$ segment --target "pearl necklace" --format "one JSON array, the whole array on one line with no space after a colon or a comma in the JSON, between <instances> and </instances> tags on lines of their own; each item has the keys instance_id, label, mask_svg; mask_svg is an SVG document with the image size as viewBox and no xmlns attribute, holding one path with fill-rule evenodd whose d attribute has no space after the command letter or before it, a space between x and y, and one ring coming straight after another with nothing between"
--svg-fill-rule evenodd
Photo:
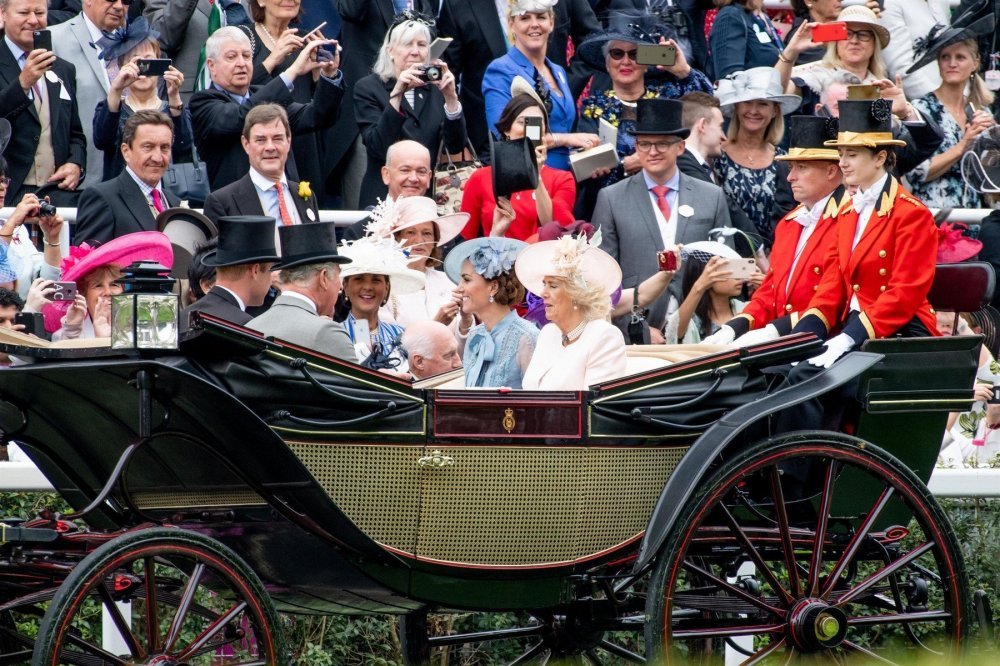
<instances>
[{"instance_id":1,"label":"pearl necklace","mask_svg":"<svg viewBox=\"0 0 1000 666\"><path fill-rule=\"evenodd\" d=\"M590 320L584 319L581 323L568 332L562 335L562 342L563 346L567 346L581 337L584 329Z\"/></svg>"},{"instance_id":2,"label":"pearl necklace","mask_svg":"<svg viewBox=\"0 0 1000 666\"><path fill-rule=\"evenodd\" d=\"M272 50L276 49L277 45L277 41L269 31L264 23L256 23L263 31L266 36L270 41Z\"/></svg>"}]
</instances>

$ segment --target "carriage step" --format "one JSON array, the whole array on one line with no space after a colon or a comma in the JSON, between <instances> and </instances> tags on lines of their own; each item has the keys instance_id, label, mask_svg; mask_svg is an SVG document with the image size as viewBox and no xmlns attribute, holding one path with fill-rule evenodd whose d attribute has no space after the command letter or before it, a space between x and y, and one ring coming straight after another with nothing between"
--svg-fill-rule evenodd
<instances>
[{"instance_id":1,"label":"carriage step","mask_svg":"<svg viewBox=\"0 0 1000 666\"><path fill-rule=\"evenodd\" d=\"M993 614L989 597L985 590L979 589L974 594L974 603L976 614L983 637L987 640L993 640L994 636L994 629Z\"/></svg>"}]
</instances>

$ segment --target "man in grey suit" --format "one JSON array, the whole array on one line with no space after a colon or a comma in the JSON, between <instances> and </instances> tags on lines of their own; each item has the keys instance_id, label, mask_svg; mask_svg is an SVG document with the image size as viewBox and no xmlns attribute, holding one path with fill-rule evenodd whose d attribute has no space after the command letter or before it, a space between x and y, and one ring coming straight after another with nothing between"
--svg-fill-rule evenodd
<instances>
[{"instance_id":1,"label":"man in grey suit","mask_svg":"<svg viewBox=\"0 0 1000 666\"><path fill-rule=\"evenodd\" d=\"M355 362L357 357L347 332L341 324L333 322L331 318L341 286L340 265L352 260L337 254L335 222L279 227L282 260L272 268L281 271L282 292L267 311L249 322L246 327L259 331L264 335L308 348L329 356Z\"/></svg>"},{"instance_id":2,"label":"man in grey suit","mask_svg":"<svg viewBox=\"0 0 1000 666\"><path fill-rule=\"evenodd\" d=\"M657 253L675 245L709 239L710 229L731 226L729 211L720 187L687 176L677 169L677 159L684 151L689 130L682 127L682 103L672 99L650 99L638 101L635 130L637 151L642 167L640 172L601 191L598 196L592 223L600 227L603 239L601 247L617 260L623 271L622 288L635 287L659 270ZM649 321L651 328L662 328L665 322L671 293L680 302L680 286L675 281L666 293L650 305ZM628 316L614 322L623 327L627 324Z\"/></svg>"},{"instance_id":3,"label":"man in grey suit","mask_svg":"<svg viewBox=\"0 0 1000 666\"><path fill-rule=\"evenodd\" d=\"M87 156L85 168L85 186L89 187L102 182L104 152L95 147L93 139L93 121L94 111L99 101L106 99L110 86L108 63L98 58L102 49L96 44L102 37L113 33L124 25L127 8L120 0L83 0L82 12L68 21L51 28L53 51L57 56L73 64L76 69L76 83L78 110L83 131L87 140Z\"/></svg>"}]
</instances>

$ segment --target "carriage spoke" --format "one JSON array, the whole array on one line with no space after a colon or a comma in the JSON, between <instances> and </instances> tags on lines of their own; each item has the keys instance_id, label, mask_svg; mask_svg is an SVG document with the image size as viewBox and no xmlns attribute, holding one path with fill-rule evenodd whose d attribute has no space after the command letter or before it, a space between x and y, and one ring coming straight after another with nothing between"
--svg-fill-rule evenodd
<instances>
[{"instance_id":1,"label":"carriage spoke","mask_svg":"<svg viewBox=\"0 0 1000 666\"><path fill-rule=\"evenodd\" d=\"M180 634L183 623L187 616L200 582L205 566L199 562L195 566L190 575L184 590L178 603L176 612L164 642L163 651L169 654Z\"/></svg>"},{"instance_id":2,"label":"carriage spoke","mask_svg":"<svg viewBox=\"0 0 1000 666\"><path fill-rule=\"evenodd\" d=\"M776 513L785 561L788 572L791 594L796 598L801 596L801 586L794 548L792 544L789 522L779 471L777 466L770 466L767 471Z\"/></svg>"},{"instance_id":3,"label":"carriage spoke","mask_svg":"<svg viewBox=\"0 0 1000 666\"><path fill-rule=\"evenodd\" d=\"M755 653L747 659L741 662L740 666L752 666L761 662L773 653L777 651L785 645L786 640L784 637L779 640L774 642Z\"/></svg>"},{"instance_id":4,"label":"carriage spoke","mask_svg":"<svg viewBox=\"0 0 1000 666\"><path fill-rule=\"evenodd\" d=\"M859 584L837 599L834 605L840 608L860 596L879 581L892 574L924 554L936 545L934 541L928 541L915 548L909 553L880 570L872 574Z\"/></svg>"},{"instance_id":5,"label":"carriage spoke","mask_svg":"<svg viewBox=\"0 0 1000 666\"><path fill-rule=\"evenodd\" d=\"M106 664L109 666L127 666L130 662L99 647L85 640L74 633L67 634L67 641L80 648L86 650L85 655L63 650L60 656L61 662L69 664ZM91 657L98 657L103 661L94 661Z\"/></svg>"},{"instance_id":6,"label":"carriage spoke","mask_svg":"<svg viewBox=\"0 0 1000 666\"><path fill-rule=\"evenodd\" d=\"M118 606L113 599L105 584L102 582L97 587L97 591L103 604L104 609L110 616L121 637L127 644L130 654L134 657L138 658L146 656L145 652L139 644L137 637L133 633L129 624L123 616Z\"/></svg>"},{"instance_id":7,"label":"carriage spoke","mask_svg":"<svg viewBox=\"0 0 1000 666\"><path fill-rule=\"evenodd\" d=\"M191 642L184 651L176 656L176 659L182 661L190 658L198 654L207 643L221 631L231 622L242 613L247 606L247 602L241 602L220 616L212 623L197 637Z\"/></svg>"},{"instance_id":8,"label":"carriage spoke","mask_svg":"<svg viewBox=\"0 0 1000 666\"><path fill-rule=\"evenodd\" d=\"M694 564L689 560L683 561L683 567L689 571L704 577L718 587L771 614L783 619L786 615L784 610L774 607L758 598L714 575L708 571Z\"/></svg>"},{"instance_id":9,"label":"carriage spoke","mask_svg":"<svg viewBox=\"0 0 1000 666\"><path fill-rule=\"evenodd\" d=\"M546 649L546 645L544 641L541 641L530 648L512 662L510 662L509 666L516 666L519 664L526 663L540 654Z\"/></svg>"},{"instance_id":10,"label":"carriage spoke","mask_svg":"<svg viewBox=\"0 0 1000 666\"><path fill-rule=\"evenodd\" d=\"M786 589L780 583L771 568L763 558L740 527L733 515L725 505L720 503L719 507L725 519L729 529L754 563L759 573L761 573L779 596L786 607L790 607L794 604L794 600Z\"/></svg>"},{"instance_id":11,"label":"carriage spoke","mask_svg":"<svg viewBox=\"0 0 1000 666\"><path fill-rule=\"evenodd\" d=\"M834 463L833 459L827 459L824 474L824 479L818 512L817 526L815 535L807 585L806 596L815 597L818 591L820 573L822 569L823 549L832 501L833 486L835 480L834 469Z\"/></svg>"},{"instance_id":12,"label":"carriage spoke","mask_svg":"<svg viewBox=\"0 0 1000 666\"><path fill-rule=\"evenodd\" d=\"M160 650L159 622L157 605L158 601L157 596L155 565L155 557L145 557L143 561L145 575L144 580L146 611L146 618L147 640L150 654L157 654Z\"/></svg>"},{"instance_id":13,"label":"carriage spoke","mask_svg":"<svg viewBox=\"0 0 1000 666\"><path fill-rule=\"evenodd\" d=\"M605 639L601 639L600 648L631 663L637 663L641 664L646 662L645 658L623 647L613 643Z\"/></svg>"},{"instance_id":14,"label":"carriage spoke","mask_svg":"<svg viewBox=\"0 0 1000 666\"><path fill-rule=\"evenodd\" d=\"M841 645L844 648L863 656L867 660L871 660L876 662L893 666L897 666L896 662L888 660L865 648L850 641L845 640Z\"/></svg>"},{"instance_id":15,"label":"carriage spoke","mask_svg":"<svg viewBox=\"0 0 1000 666\"><path fill-rule=\"evenodd\" d=\"M891 486L887 486L880 495L874 506L858 528L844 552L839 559L829 577L825 587L820 595L822 599L827 599L834 588L838 580L852 560L880 514L894 494L894 490Z\"/></svg>"}]
</instances>

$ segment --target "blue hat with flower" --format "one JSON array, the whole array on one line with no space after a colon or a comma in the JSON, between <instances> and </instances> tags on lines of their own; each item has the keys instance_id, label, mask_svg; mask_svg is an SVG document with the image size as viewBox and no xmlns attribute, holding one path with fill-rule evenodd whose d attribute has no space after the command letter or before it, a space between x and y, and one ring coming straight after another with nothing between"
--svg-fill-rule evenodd
<instances>
[{"instance_id":1,"label":"blue hat with flower","mask_svg":"<svg viewBox=\"0 0 1000 666\"><path fill-rule=\"evenodd\" d=\"M101 50L98 57L107 61L116 60L121 56L129 52L143 42L147 40L157 40L160 36L158 31L152 29L145 17L139 16L128 24L125 28L120 28L100 38L96 44Z\"/></svg>"},{"instance_id":2,"label":"blue hat with flower","mask_svg":"<svg viewBox=\"0 0 1000 666\"><path fill-rule=\"evenodd\" d=\"M460 280L462 267L465 261L469 260L475 272L488 280L496 279L501 273L511 273L517 256L529 245L519 240L500 237L481 237L462 243L451 250L445 258L444 271L456 285Z\"/></svg>"}]
</instances>

